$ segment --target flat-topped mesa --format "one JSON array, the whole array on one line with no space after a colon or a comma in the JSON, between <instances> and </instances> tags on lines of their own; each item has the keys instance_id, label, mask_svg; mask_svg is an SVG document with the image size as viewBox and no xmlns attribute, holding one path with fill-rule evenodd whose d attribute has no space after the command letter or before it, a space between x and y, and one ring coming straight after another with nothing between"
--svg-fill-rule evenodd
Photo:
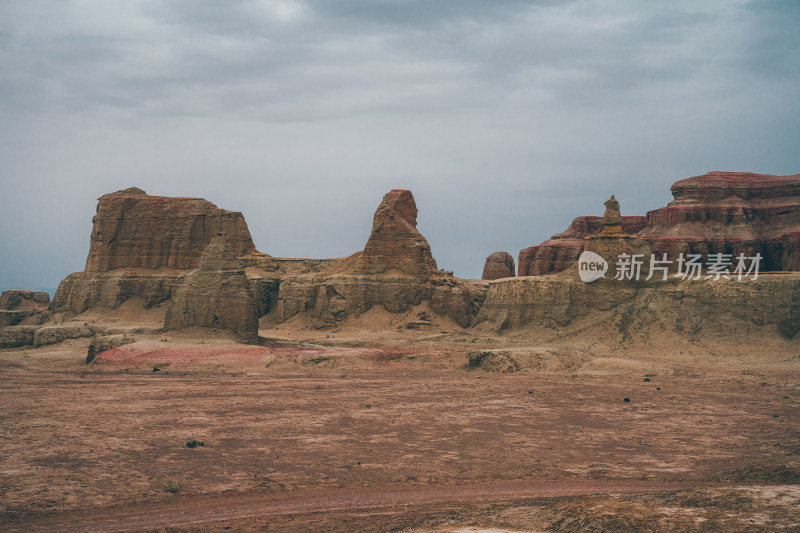
<instances>
[{"instance_id":1,"label":"flat-topped mesa","mask_svg":"<svg viewBox=\"0 0 800 533\"><path fill-rule=\"evenodd\" d=\"M118 269L157 269L161 268L186 269L195 268L203 251L217 233L224 233L237 257L256 252L248 227L241 213L224 210L201 198L190 198L151 196L140 189L133 187L102 196L98 201L97 212L93 220L90 249L85 268L86 272L103 272Z\"/></svg>"},{"instance_id":2,"label":"flat-topped mesa","mask_svg":"<svg viewBox=\"0 0 800 533\"><path fill-rule=\"evenodd\" d=\"M518 276L535 276L564 271L577 261L584 247L584 239L589 236L599 234L603 229L603 217L597 216L581 216L574 219L564 232L554 235L542 244L524 249L520 251L518 262ZM646 216L621 216L621 228L623 234L635 234L645 226L647 221Z\"/></svg>"},{"instance_id":3,"label":"flat-topped mesa","mask_svg":"<svg viewBox=\"0 0 800 533\"><path fill-rule=\"evenodd\" d=\"M659 257L666 253L669 260L676 261L680 254L700 254L707 261L708 254L719 253L737 256L742 253L750 258L759 252L763 259L761 270L786 271L800 271L800 174L780 176L738 172L712 172L678 181L671 188L674 200L665 207L648 212L646 217L621 217L621 233L635 235L650 244L653 252ZM518 272L520 276L541 275L563 271L575 262L584 248L584 238L599 233L603 227L600 217L577 217L565 232L554 236L540 245L524 249L519 253Z\"/></svg>"},{"instance_id":4,"label":"flat-topped mesa","mask_svg":"<svg viewBox=\"0 0 800 533\"><path fill-rule=\"evenodd\" d=\"M667 207L704 204L709 205L728 205L735 202L734 197L765 207L772 205L797 205L800 198L800 174L782 176L742 172L725 172L715 171L677 181L671 188L674 199Z\"/></svg>"},{"instance_id":5,"label":"flat-topped mesa","mask_svg":"<svg viewBox=\"0 0 800 533\"><path fill-rule=\"evenodd\" d=\"M493 280L515 276L515 268L514 261L511 255L506 252L498 251L489 255L486 259L481 279L484 280Z\"/></svg>"},{"instance_id":6,"label":"flat-topped mesa","mask_svg":"<svg viewBox=\"0 0 800 533\"><path fill-rule=\"evenodd\" d=\"M652 244L654 253L667 253L670 258L676 258L682 253L701 254L704 258L711 253L753 256L759 252L764 259L762 270L800 271L800 174L781 176L732 172L712 172L678 181L671 188L674 200L665 207L647 213L648 224L638 235Z\"/></svg>"},{"instance_id":7,"label":"flat-topped mesa","mask_svg":"<svg viewBox=\"0 0 800 533\"><path fill-rule=\"evenodd\" d=\"M364 249L355 259L355 272L362 274L384 274L394 271L415 277L426 279L438 269L432 254L429 243L416 228L417 208L412 194L409 190L395 189L385 195L374 216L372 231Z\"/></svg>"}]
</instances>

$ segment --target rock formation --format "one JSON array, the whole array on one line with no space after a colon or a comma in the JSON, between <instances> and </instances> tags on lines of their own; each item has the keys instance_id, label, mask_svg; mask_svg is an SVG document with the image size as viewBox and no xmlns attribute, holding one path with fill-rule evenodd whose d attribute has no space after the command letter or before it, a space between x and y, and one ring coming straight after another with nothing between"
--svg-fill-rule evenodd
<instances>
[{"instance_id":1,"label":"rock formation","mask_svg":"<svg viewBox=\"0 0 800 533\"><path fill-rule=\"evenodd\" d=\"M39 323L47 317L47 312L50 302L50 296L47 292L41 291L15 290L5 290L0 297L0 327L20 324Z\"/></svg>"},{"instance_id":2,"label":"rock formation","mask_svg":"<svg viewBox=\"0 0 800 533\"><path fill-rule=\"evenodd\" d=\"M432 256L430 247L427 241L416 228L417 222L417 207L411 192L403 189L395 189L386 194L374 215L372 231L363 251L356 259L355 272L363 274L383 274L393 271L425 280L438 269Z\"/></svg>"},{"instance_id":3,"label":"rock formation","mask_svg":"<svg viewBox=\"0 0 800 533\"><path fill-rule=\"evenodd\" d=\"M709 253L744 254L749 257L759 253L765 258L761 270L788 271L800 271L800 174L788 176L776 176L748 173L713 172L679 181L670 188L675 200L665 207L647 213L647 225L638 235L650 243L655 253L675 258L681 253L701 254L705 260Z\"/></svg>"},{"instance_id":4,"label":"rock formation","mask_svg":"<svg viewBox=\"0 0 800 533\"><path fill-rule=\"evenodd\" d=\"M509 253L498 251L489 255L486 259L481 279L486 280L492 280L515 276L515 267L513 258Z\"/></svg>"},{"instance_id":5,"label":"rock formation","mask_svg":"<svg viewBox=\"0 0 800 533\"><path fill-rule=\"evenodd\" d=\"M214 237L199 259L198 268L185 276L175 293L167 310L164 326L165 330L198 327L216 327L232 330L245 340L251 342L256 340L258 335L258 321L256 305L247 276L223 235Z\"/></svg>"},{"instance_id":6,"label":"rock formation","mask_svg":"<svg viewBox=\"0 0 800 533\"><path fill-rule=\"evenodd\" d=\"M246 223L241 213L224 210L203 199L152 196L137 188L133 187L102 196L98 201L97 212L94 218L89 250L85 271L71 274L61 282L52 303L52 311L78 313L97 307L114 309L131 298L140 298L146 310L170 300L186 273L198 266L199 258L215 235L222 233L237 256L252 263L273 259L256 251Z\"/></svg>"},{"instance_id":7,"label":"rock formation","mask_svg":"<svg viewBox=\"0 0 800 533\"><path fill-rule=\"evenodd\" d=\"M634 337L649 343L653 335L680 336L695 339L701 334L705 337L719 336L724 339L733 332L777 335L792 339L800 330L800 273L760 275L756 281L710 280L684 281L674 278L664 281L622 284L602 280L589 284L567 276L544 276L500 280L492 283L476 321L477 326L497 331L529 326L536 332L565 335L582 334L588 343L606 340L628 340Z\"/></svg>"},{"instance_id":8,"label":"rock formation","mask_svg":"<svg viewBox=\"0 0 800 533\"><path fill-rule=\"evenodd\" d=\"M623 233L622 224L622 220L619 203L615 198L613 194L604 204L606 208L603 217L603 228L600 235L604 236L615 235L619 235Z\"/></svg>"},{"instance_id":9,"label":"rock formation","mask_svg":"<svg viewBox=\"0 0 800 533\"><path fill-rule=\"evenodd\" d=\"M143 326L168 328L215 327L231 329L249 342L257 339L258 317L270 325L296 319L299 325L318 327L337 326L378 306L394 316L373 313L367 320L382 320L399 328L397 313L426 317L425 325L433 325L437 314L465 328L476 324L500 330L530 325L537 331L615 324L617 334L627 335L648 320L662 331L693 335L700 331L723 331L749 324L771 328L790 338L800 330L800 275L766 275L752 283L659 280L623 283L597 277L591 284L579 282L575 262L583 249L597 252L612 264L619 253L699 253L763 254L767 269L800 270L800 176L766 176L753 174L713 173L677 182L673 187L674 202L643 217L621 216L616 199L609 199L604 217L577 217L566 231L520 253L519 274L525 278L513 278L513 259L502 251L488 256L484 277L497 279L492 283L459 279L438 268L427 241L416 228L417 209L410 191L390 190L376 210L370 236L363 250L343 259L292 259L272 257L255 250L242 214L223 210L202 199L154 197L134 188L101 197L85 271L66 276L49 307L55 318L43 327L28 321L0 329L0 346L42 345L70 338L124 334L97 325L92 320L134 298L124 312L156 308ZM17 311L27 300L44 307L46 301L20 294L0 297L7 311ZM69 324L53 324L91 309ZM730 327L716 317L731 318ZM538 276L559 271L559 276Z\"/></svg>"},{"instance_id":10,"label":"rock formation","mask_svg":"<svg viewBox=\"0 0 800 533\"><path fill-rule=\"evenodd\" d=\"M518 276L533 276L560 272L568 268L575 263L583 250L585 238L598 233L603 229L603 221L601 216L582 216L574 219L567 230L553 236L548 240L537 246L524 249L519 253L518 270ZM635 234L645 226L647 220L645 216L621 216L622 233Z\"/></svg>"},{"instance_id":11,"label":"rock formation","mask_svg":"<svg viewBox=\"0 0 800 533\"><path fill-rule=\"evenodd\" d=\"M584 240L584 250L593 252L603 258L608 263L611 273L608 277L614 280L616 272L616 266L623 256L629 256L631 269L623 265L623 270L620 274L620 279L624 281L643 279L647 277L650 265L649 260L652 252L648 243L630 234L624 233L619 203L612 194L610 199L605 202L606 210L603 217L603 228L598 234L587 236Z\"/></svg>"},{"instance_id":12,"label":"rock formation","mask_svg":"<svg viewBox=\"0 0 800 533\"><path fill-rule=\"evenodd\" d=\"M200 299L204 285L222 282L237 294L224 298L252 300L258 317L269 314L269 320L280 322L301 314L320 326L331 325L379 305L394 313L404 311L425 301L434 312L448 316L466 328L474 319L485 291L485 287L459 281L438 269L427 241L416 228L417 207L410 190L393 190L385 195L374 216L372 231L364 249L347 258L331 259L298 259L276 258L255 250L242 214L223 210L202 199L149 196L136 187L100 197L94 222L90 251L85 271L71 274L61 282L51 307L54 311L74 314L97 308L114 309L135 297L145 309L168 305L166 325L170 328L209 325L229 327L250 340L255 336L249 307L240 315L230 316L231 324L214 310L226 306L225 300ZM215 272L207 260L195 273L189 270L199 267L201 255L217 233L223 233L231 251L224 256L239 261ZM241 272L246 274L250 298L245 298ZM216 245L207 252L220 253Z\"/></svg>"},{"instance_id":13,"label":"rock formation","mask_svg":"<svg viewBox=\"0 0 800 533\"><path fill-rule=\"evenodd\" d=\"M150 196L140 189L133 187L103 196L99 199L91 236L90 247L85 272L102 272L118 269L132 268L155 269L161 268L192 269L197 267L200 255L216 234L224 233L236 255L245 255L256 251L242 213L223 210L203 199Z\"/></svg>"},{"instance_id":14,"label":"rock formation","mask_svg":"<svg viewBox=\"0 0 800 533\"><path fill-rule=\"evenodd\" d=\"M279 323L301 314L307 316L319 327L332 326L350 317L358 316L377 305L392 313L401 313L426 302L434 313L449 317L462 327L468 327L476 316L485 292L483 286L457 279L437 269L428 242L416 228L417 209L412 193L406 190L393 190L385 195L374 216L372 230L364 250L334 265L326 272L282 276L277 305L271 318Z\"/></svg>"},{"instance_id":15,"label":"rock formation","mask_svg":"<svg viewBox=\"0 0 800 533\"><path fill-rule=\"evenodd\" d=\"M712 172L675 182L671 190L675 200L665 207L648 212L646 217L621 217L622 233L632 234L649 243L653 253L660 257L665 253L674 261L682 253L700 254L705 262L709 253L744 254L750 258L759 252L764 259L762 270L800 271L800 175L776 176L748 173ZM568 230L539 245L521 250L517 267L520 276L539 275L563 271L575 262L583 249L585 237L598 233L601 229L599 217L577 217Z\"/></svg>"}]
</instances>

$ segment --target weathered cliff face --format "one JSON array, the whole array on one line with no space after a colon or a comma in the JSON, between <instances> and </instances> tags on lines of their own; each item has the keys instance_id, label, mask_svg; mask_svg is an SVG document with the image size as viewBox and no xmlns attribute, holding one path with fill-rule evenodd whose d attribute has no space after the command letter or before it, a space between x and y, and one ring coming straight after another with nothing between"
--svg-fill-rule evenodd
<instances>
[{"instance_id":1,"label":"weathered cliff face","mask_svg":"<svg viewBox=\"0 0 800 533\"><path fill-rule=\"evenodd\" d=\"M493 280L502 278L515 276L515 267L513 258L509 253L498 251L489 255L486 259L481 279L486 280Z\"/></svg>"},{"instance_id":2,"label":"weathered cliff face","mask_svg":"<svg viewBox=\"0 0 800 533\"><path fill-rule=\"evenodd\" d=\"M533 276L561 272L576 262L584 248L584 239L589 236L595 235L601 232L603 228L603 218L599 216L582 216L574 219L567 230L553 236L548 240L537 246L524 249L519 253L518 270L518 276ZM622 231L627 234L635 234L645 227L647 218L643 216L622 216Z\"/></svg>"},{"instance_id":3,"label":"weathered cliff face","mask_svg":"<svg viewBox=\"0 0 800 533\"><path fill-rule=\"evenodd\" d=\"M437 265L432 256L430 247L427 241L416 228L417 222L417 208L412 194L409 190L395 189L385 195L374 216L372 231L363 251L356 256L352 273L369 275L393 272L425 279L437 271Z\"/></svg>"},{"instance_id":4,"label":"weathered cliff face","mask_svg":"<svg viewBox=\"0 0 800 533\"><path fill-rule=\"evenodd\" d=\"M9 326L13 326L19 324L35 324L40 323L49 316L47 312L50 302L50 297L48 293L43 291L17 290L5 290L0 297L0 327Z\"/></svg>"},{"instance_id":5,"label":"weathered cliff face","mask_svg":"<svg viewBox=\"0 0 800 533\"><path fill-rule=\"evenodd\" d=\"M98 202L85 270L70 275L61 282L51 305L52 311L81 313L95 307L116 308L132 297L141 298L145 309L167 302L173 295L187 273L198 266L201 255L216 234L223 233L235 254L250 261L269 260L269 256L257 252L242 214L221 209L204 199L152 196L137 188L134 187L102 196Z\"/></svg>"},{"instance_id":6,"label":"weathered cliff face","mask_svg":"<svg viewBox=\"0 0 800 533\"><path fill-rule=\"evenodd\" d=\"M669 257L677 257L681 253L696 253L706 257L708 253L744 254L749 257L759 253L764 257L763 270L800 270L800 249L797 245L800 240L800 174L789 176L774 176L749 173L713 172L676 182L671 189L674 200L665 207L647 213L647 226L639 233L639 237L650 242L655 254L667 253Z\"/></svg>"},{"instance_id":7,"label":"weathered cliff face","mask_svg":"<svg viewBox=\"0 0 800 533\"><path fill-rule=\"evenodd\" d=\"M249 281L243 269L223 236L219 235L212 240L200 258L198 268L186 275L175 292L166 313L164 329L168 330L198 327L212 327L232 330L247 341L255 341L258 335L258 321L256 304Z\"/></svg>"},{"instance_id":8,"label":"weathered cliff face","mask_svg":"<svg viewBox=\"0 0 800 533\"><path fill-rule=\"evenodd\" d=\"M676 280L641 282L623 282L601 279L590 284L581 282L570 272L557 275L499 280L491 283L487 296L476 321L478 327L485 327L497 331L519 328L557 335L581 335L590 340L627 340L634 337L647 342L650 334L673 335L690 338L707 337L736 338L747 333L774 335L792 338L800 331L800 273L762 274L755 280Z\"/></svg>"},{"instance_id":9,"label":"weathered cliff face","mask_svg":"<svg viewBox=\"0 0 800 533\"><path fill-rule=\"evenodd\" d=\"M374 216L372 231L364 250L342 261L326 272L284 276L281 280L277 306L272 316L275 321L282 322L299 315L309 318L316 327L333 326L350 317L355 317L375 307L380 307L391 313L401 313L426 302L433 312L450 318L463 327L469 326L476 316L485 292L484 286L456 279L438 270L427 241L416 228L417 209L411 192L406 190L393 190L385 195Z\"/></svg>"},{"instance_id":10,"label":"weathered cliff face","mask_svg":"<svg viewBox=\"0 0 800 533\"><path fill-rule=\"evenodd\" d=\"M192 269L197 267L200 256L213 237L219 233L224 233L236 255L245 255L256 251L242 213L223 210L203 199L150 196L139 188L130 188L102 196L98 202L97 213L93 219L93 228L85 272L104 272L117 269L156 269L161 268Z\"/></svg>"},{"instance_id":11,"label":"weathered cliff face","mask_svg":"<svg viewBox=\"0 0 800 533\"><path fill-rule=\"evenodd\" d=\"M291 276L282 280L274 320L281 323L298 315L305 315L315 327L335 326L348 318L357 316L375 307L380 307L391 313L401 313L426 302L432 312L448 317L461 327L466 327L472 324L485 295L485 288L481 285L443 276L432 277L425 281L407 276L388 276L336 275L327 277L309 276Z\"/></svg>"},{"instance_id":12,"label":"weathered cliff face","mask_svg":"<svg viewBox=\"0 0 800 533\"><path fill-rule=\"evenodd\" d=\"M701 254L706 261L709 253L744 254L749 258L759 252L764 259L762 270L800 271L800 175L782 176L729 172L712 172L676 182L672 187L673 201L665 207L648 212L646 217L622 217L622 232L636 236L650 244L652 251L660 257L665 253L674 261L681 253ZM601 217L577 217L566 231L537 246L520 251L518 271L520 276L549 274L563 271L576 261L584 247L584 239L599 232L602 226Z\"/></svg>"},{"instance_id":13,"label":"weathered cliff face","mask_svg":"<svg viewBox=\"0 0 800 533\"><path fill-rule=\"evenodd\" d=\"M96 308L114 309L133 297L140 299L145 309L169 303L165 327L217 326L230 328L251 340L256 333L251 320L251 302L257 316L267 314L279 322L303 313L318 325L334 324L348 316L355 316L377 305L396 313L427 301L432 309L466 327L473 321L485 290L457 280L438 270L427 241L416 228L417 207L410 190L393 190L386 194L375 213L372 231L363 251L343 259L293 259L275 258L255 250L242 214L223 210L202 199L154 197L134 188L103 196L98 203L86 271L69 275L59 286L51 309L79 313ZM219 271L209 267L212 253L235 260ZM211 246L213 235L223 233L230 253L219 251L220 245Z\"/></svg>"},{"instance_id":14,"label":"weathered cliff face","mask_svg":"<svg viewBox=\"0 0 800 533\"><path fill-rule=\"evenodd\" d=\"M168 269L161 269L152 271L119 269L111 272L94 273L78 272L68 275L59 285L51 305L52 311L63 312L82 313L92 308L100 307L110 309L114 309L133 297L141 298L144 309L149 309L169 300L187 272Z\"/></svg>"}]
</instances>

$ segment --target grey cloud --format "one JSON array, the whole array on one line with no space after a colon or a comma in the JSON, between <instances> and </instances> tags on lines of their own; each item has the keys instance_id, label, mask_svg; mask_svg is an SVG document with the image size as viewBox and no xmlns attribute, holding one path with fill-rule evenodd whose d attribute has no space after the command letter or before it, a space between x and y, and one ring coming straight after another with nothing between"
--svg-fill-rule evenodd
<instances>
[{"instance_id":1,"label":"grey cloud","mask_svg":"<svg viewBox=\"0 0 800 533\"><path fill-rule=\"evenodd\" d=\"M582 1L310 1L288 0L85 2L9 0L0 4L0 158L2 246L21 253L0 260L0 284L51 284L85 260L89 221L97 195L136 184L153 193L203 196L223 207L244 211L259 248L275 255L346 255L362 247L375 205L388 187L411 187L420 205L420 223L440 264L465 276L479 275L484 256L498 248L515 253L563 229L574 215L600 213L602 201L612 192L620 198L624 213L640 213L667 203L671 181L712 170L749 170L772 173L798 173L798 64L797 3L734 0L646 2L630 0Z\"/></svg>"}]
</instances>

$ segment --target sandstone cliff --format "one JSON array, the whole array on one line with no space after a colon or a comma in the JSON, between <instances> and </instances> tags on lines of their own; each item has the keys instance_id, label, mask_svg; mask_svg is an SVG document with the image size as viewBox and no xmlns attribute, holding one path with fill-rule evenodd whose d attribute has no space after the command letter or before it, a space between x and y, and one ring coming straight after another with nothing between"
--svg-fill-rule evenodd
<instances>
[{"instance_id":1,"label":"sandstone cliff","mask_svg":"<svg viewBox=\"0 0 800 533\"><path fill-rule=\"evenodd\" d=\"M103 196L98 200L97 212L94 218L89 251L85 272L103 272L116 269L155 268L192 269L197 267L200 256L213 237L219 233L225 234L231 247L238 256L256 252L249 231L241 213L223 210L203 199L150 196L140 189L133 187Z\"/></svg>"},{"instance_id":2,"label":"sandstone cliff","mask_svg":"<svg viewBox=\"0 0 800 533\"><path fill-rule=\"evenodd\" d=\"M223 233L235 254L251 261L270 258L256 251L247 226L242 214L222 209L203 199L152 196L137 188L133 187L102 196L98 201L97 212L94 219L85 271L71 274L61 282L52 302L51 309L56 312L80 313L98 307L113 309L132 298L140 298L145 310L170 300L186 274L198 266L200 257L215 235Z\"/></svg>"},{"instance_id":3,"label":"sandstone cliff","mask_svg":"<svg viewBox=\"0 0 800 533\"><path fill-rule=\"evenodd\" d=\"M568 228L564 232L554 235L548 240L539 245L524 249L520 252L518 260L518 276L530 276L561 272L566 269L576 261L583 250L585 237L598 234L603 229L603 221L601 216L582 216L574 219ZM628 234L635 234L646 226L646 216L622 216L622 230Z\"/></svg>"},{"instance_id":4,"label":"sandstone cliff","mask_svg":"<svg viewBox=\"0 0 800 533\"><path fill-rule=\"evenodd\" d=\"M13 326L19 324L38 324L48 317L47 311L50 303L50 297L48 293L43 291L17 290L5 290L0 297L0 327L7 326Z\"/></svg>"},{"instance_id":5,"label":"sandstone cliff","mask_svg":"<svg viewBox=\"0 0 800 533\"><path fill-rule=\"evenodd\" d=\"M653 252L660 256L665 253L674 260L682 253L701 254L705 261L709 253L744 254L749 257L759 252L764 259L761 270L784 271L800 271L800 175L776 176L748 173L724 172L712 172L676 182L671 189L674 200L665 207L648 212L646 217L622 217L622 230L649 243ZM602 225L601 217L577 217L565 232L554 236L540 245L524 249L520 252L518 266L519 276L550 274L562 271L575 262L583 249L585 237L598 233Z\"/></svg>"},{"instance_id":6,"label":"sandstone cliff","mask_svg":"<svg viewBox=\"0 0 800 533\"><path fill-rule=\"evenodd\" d=\"M639 237L650 242L655 253L666 253L675 258L681 253L694 253L706 256L710 253L744 254L749 257L759 253L764 257L763 270L784 271L800 271L800 175L776 176L748 173L713 172L676 182L670 189L675 200L665 207L649 212L645 228L639 233Z\"/></svg>"},{"instance_id":7,"label":"sandstone cliff","mask_svg":"<svg viewBox=\"0 0 800 533\"><path fill-rule=\"evenodd\" d=\"M343 260L327 272L282 276L277 305L270 318L279 323L298 316L306 317L317 327L334 326L349 318L359 316L376 306L392 313L401 313L424 303L435 313L449 318L462 327L467 327L473 322L485 294L484 286L460 280L438 269L427 241L416 228L418 214L413 195L408 190L392 190L384 196L374 215L372 231L363 251Z\"/></svg>"},{"instance_id":8,"label":"sandstone cliff","mask_svg":"<svg viewBox=\"0 0 800 533\"><path fill-rule=\"evenodd\" d=\"M375 212L371 234L363 250L343 259L293 259L273 257L255 250L242 214L223 210L202 199L153 197L133 188L100 197L85 271L69 275L61 283L51 306L55 312L82 313L96 309L114 309L135 298L144 310L168 304L166 328L220 325L234 330L249 340L257 334L251 319L251 302L257 317L269 314L269 320L277 323L302 315L317 327L337 324L348 317L355 317L377 305L395 314L424 303L432 310L466 327L474 320L486 287L458 280L438 269L427 241L416 228L417 208L410 190L393 190L386 194ZM230 250L224 253L218 243L211 247L212 237L221 232ZM213 254L226 258L227 266L218 271L211 267Z\"/></svg>"},{"instance_id":9,"label":"sandstone cliff","mask_svg":"<svg viewBox=\"0 0 800 533\"><path fill-rule=\"evenodd\" d=\"M609 340L626 340L634 338L648 343L653 335L686 337L690 339L719 338L726 341L750 333L756 335L778 335L792 339L800 330L800 273L763 274L756 280L741 281L734 280L681 281L671 277L668 281L635 282L618 282L602 279L590 284L582 282L572 275L565 274L500 280L491 283L488 294L476 321L478 326L497 331L524 328L531 332L553 336L582 336L587 343Z\"/></svg>"},{"instance_id":10,"label":"sandstone cliff","mask_svg":"<svg viewBox=\"0 0 800 533\"><path fill-rule=\"evenodd\" d=\"M374 215L372 231L363 251L355 259L353 273L372 275L394 272L424 279L437 271L437 265L432 256L430 247L427 241L416 228L418 211L412 194L409 190L395 189L386 194Z\"/></svg>"},{"instance_id":11,"label":"sandstone cliff","mask_svg":"<svg viewBox=\"0 0 800 533\"><path fill-rule=\"evenodd\" d=\"M217 327L231 330L247 341L256 341L258 334L258 321L256 305L247 276L223 235L218 235L212 239L200 258L198 268L186 275L176 290L167 310L164 325L165 330L180 329L196 327Z\"/></svg>"}]
</instances>

